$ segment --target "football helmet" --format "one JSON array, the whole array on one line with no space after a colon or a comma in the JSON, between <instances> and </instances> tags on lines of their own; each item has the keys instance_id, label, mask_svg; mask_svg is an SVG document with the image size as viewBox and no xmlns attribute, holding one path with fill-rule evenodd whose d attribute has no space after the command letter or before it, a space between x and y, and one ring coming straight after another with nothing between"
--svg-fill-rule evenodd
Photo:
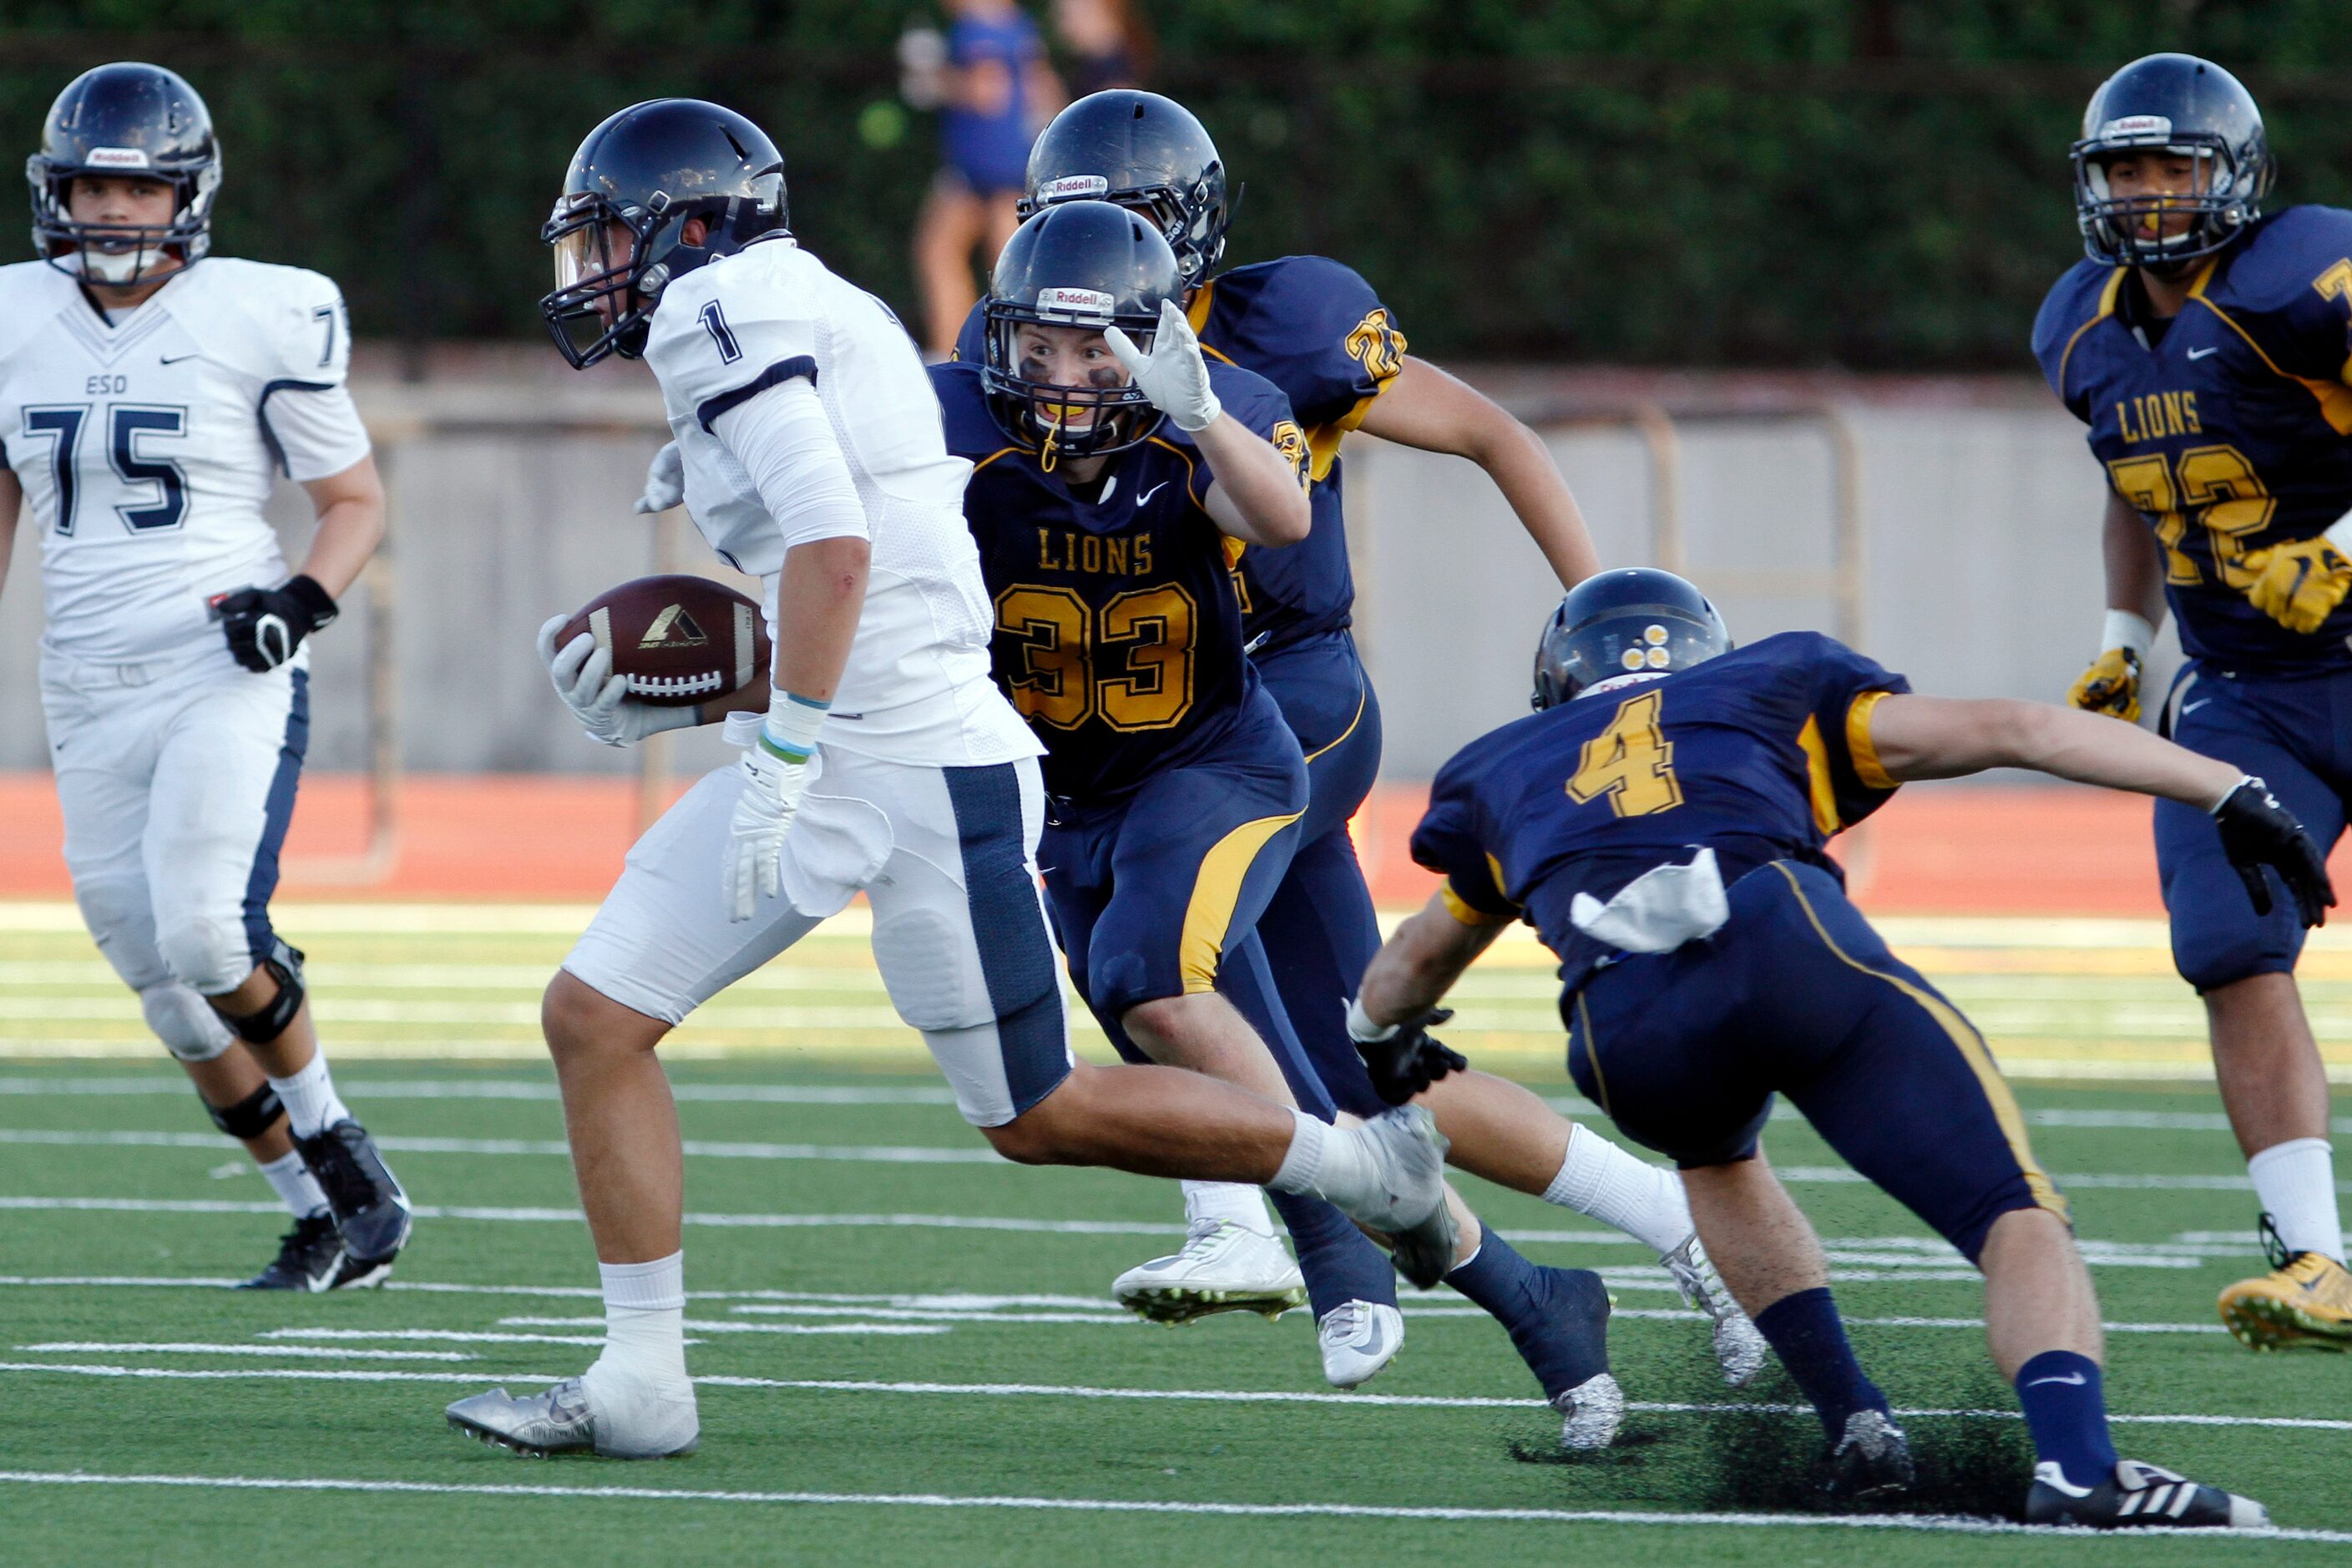
<instances>
[{"instance_id":1,"label":"football helmet","mask_svg":"<svg viewBox=\"0 0 2352 1568\"><path fill-rule=\"evenodd\" d=\"M1690 582L1664 570L1643 568L1604 571L1582 581L1563 597L1547 624L1536 653L1531 706L1538 711L1564 703L1605 680L1632 674L1662 674L1686 668L1730 650L1735 644L1725 621L1706 596Z\"/></svg>"},{"instance_id":2,"label":"football helmet","mask_svg":"<svg viewBox=\"0 0 2352 1568\"><path fill-rule=\"evenodd\" d=\"M40 148L25 165L31 196L33 240L37 253L53 267L94 283L127 287L151 276L166 255L174 254L184 267L209 252L212 210L221 174L220 154L206 104L184 79L168 69L142 63L121 62L92 68L70 82L48 110ZM79 175L152 178L171 184L177 195L172 221L160 228L79 224L69 216L69 184Z\"/></svg>"},{"instance_id":3,"label":"football helmet","mask_svg":"<svg viewBox=\"0 0 2352 1568\"><path fill-rule=\"evenodd\" d=\"M716 104L686 98L637 103L607 118L578 146L541 239L554 249L556 288L541 300L541 313L561 353L578 370L615 353L631 359L642 353L659 294L669 281L717 257L733 253L762 236L788 231L783 158L770 138L746 118ZM699 217L707 226L699 245L685 243L686 222ZM617 243L616 226L632 237L625 247Z\"/></svg>"},{"instance_id":4,"label":"football helmet","mask_svg":"<svg viewBox=\"0 0 2352 1568\"><path fill-rule=\"evenodd\" d=\"M1117 324L1140 347L1148 348L1156 335L1163 300L1180 300L1183 285L1174 253L1151 223L1137 213L1098 200L1056 203L1024 221L999 256L984 306L985 350L980 374L992 415L1008 437L1051 458L1088 458L1123 450L1148 439L1164 417L1129 377L1114 385L1067 386L1045 381L1020 359L1018 338L1024 324L1099 330ZM1073 426L1072 414L1083 410L1088 422Z\"/></svg>"},{"instance_id":5,"label":"football helmet","mask_svg":"<svg viewBox=\"0 0 2352 1568\"><path fill-rule=\"evenodd\" d=\"M2258 108L2249 91L2229 72L2209 61L2181 53L2147 55L2122 68L2095 91L2085 111L2082 138L2072 148L2078 222L2089 258L2105 263L2168 268L2219 251L2256 218L2276 172ZM2109 189L2106 164L2115 156L2152 150L2196 160L2199 181L2190 194L2117 197ZM2178 236L2161 233L2160 216L2185 214L2191 218L2188 228Z\"/></svg>"},{"instance_id":6,"label":"football helmet","mask_svg":"<svg viewBox=\"0 0 2352 1568\"><path fill-rule=\"evenodd\" d=\"M1088 95L1064 108L1038 136L1031 151L1020 211L1024 217L1060 202L1099 199L1143 214L1175 252L1187 287L1199 286L1222 258L1231 214L1225 170L1213 142L1196 117L1171 99L1150 92L1118 88Z\"/></svg>"}]
</instances>

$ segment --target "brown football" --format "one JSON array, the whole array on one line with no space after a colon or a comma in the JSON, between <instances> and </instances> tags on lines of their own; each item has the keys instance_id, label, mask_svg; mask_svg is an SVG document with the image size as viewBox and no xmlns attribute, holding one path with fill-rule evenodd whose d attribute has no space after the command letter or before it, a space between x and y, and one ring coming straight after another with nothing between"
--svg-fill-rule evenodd
<instances>
[{"instance_id":1,"label":"brown football","mask_svg":"<svg viewBox=\"0 0 2352 1568\"><path fill-rule=\"evenodd\" d=\"M627 677L630 696L656 706L691 706L730 695L753 683L769 669L772 653L761 605L723 584L695 574L667 574L638 578L610 589L582 608L562 628L556 646L565 646L583 632L593 636L598 647L610 649L614 671Z\"/></svg>"}]
</instances>

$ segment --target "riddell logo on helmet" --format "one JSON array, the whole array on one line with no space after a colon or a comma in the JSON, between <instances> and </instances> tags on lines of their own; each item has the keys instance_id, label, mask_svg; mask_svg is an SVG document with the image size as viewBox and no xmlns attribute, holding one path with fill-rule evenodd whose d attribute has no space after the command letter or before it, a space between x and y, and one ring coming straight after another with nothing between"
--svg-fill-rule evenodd
<instances>
[{"instance_id":1,"label":"riddell logo on helmet","mask_svg":"<svg viewBox=\"0 0 2352 1568\"><path fill-rule=\"evenodd\" d=\"M133 148L100 147L90 149L85 160L85 166L94 168L147 168L151 166L151 159L145 150Z\"/></svg>"},{"instance_id":2,"label":"riddell logo on helmet","mask_svg":"<svg viewBox=\"0 0 2352 1568\"><path fill-rule=\"evenodd\" d=\"M1088 174L1066 176L1045 182L1039 188L1037 196L1045 201L1096 197L1107 195L1110 184L1105 176Z\"/></svg>"},{"instance_id":3,"label":"riddell logo on helmet","mask_svg":"<svg viewBox=\"0 0 2352 1568\"><path fill-rule=\"evenodd\" d=\"M709 640L707 635L681 605L673 604L660 611L637 645L641 650L659 648L683 648L707 646Z\"/></svg>"},{"instance_id":4,"label":"riddell logo on helmet","mask_svg":"<svg viewBox=\"0 0 2352 1568\"><path fill-rule=\"evenodd\" d=\"M2165 116L2142 114L2121 117L2105 122L2099 132L2100 139L2154 137L2169 137L2172 132L2172 121Z\"/></svg>"},{"instance_id":5,"label":"riddell logo on helmet","mask_svg":"<svg viewBox=\"0 0 2352 1568\"><path fill-rule=\"evenodd\" d=\"M1108 314L1113 310L1116 302L1112 294L1096 289L1055 287L1039 289L1035 302L1038 310L1097 315Z\"/></svg>"}]
</instances>

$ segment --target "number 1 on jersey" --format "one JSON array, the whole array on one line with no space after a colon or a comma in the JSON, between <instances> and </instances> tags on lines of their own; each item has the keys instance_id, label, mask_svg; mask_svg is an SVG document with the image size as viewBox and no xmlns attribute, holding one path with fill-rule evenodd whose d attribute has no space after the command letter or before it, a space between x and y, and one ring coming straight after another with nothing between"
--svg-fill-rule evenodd
<instances>
[{"instance_id":1,"label":"number 1 on jersey","mask_svg":"<svg viewBox=\"0 0 2352 1568\"><path fill-rule=\"evenodd\" d=\"M1663 693L1653 689L1624 700L1606 728L1582 747L1577 773L1567 782L1567 793L1580 805L1606 796L1618 817L1647 816L1682 805L1683 796L1673 769L1674 744L1664 740L1659 722Z\"/></svg>"},{"instance_id":2,"label":"number 1 on jersey","mask_svg":"<svg viewBox=\"0 0 2352 1568\"><path fill-rule=\"evenodd\" d=\"M719 301L713 300L703 307L698 318L714 341L723 363L732 363L741 358L741 350L730 328L724 319Z\"/></svg>"}]
</instances>

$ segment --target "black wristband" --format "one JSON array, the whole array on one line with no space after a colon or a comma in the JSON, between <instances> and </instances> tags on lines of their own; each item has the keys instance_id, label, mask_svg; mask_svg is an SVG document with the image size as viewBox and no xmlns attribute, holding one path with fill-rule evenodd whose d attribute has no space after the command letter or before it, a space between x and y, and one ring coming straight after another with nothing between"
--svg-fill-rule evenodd
<instances>
[{"instance_id":1,"label":"black wristband","mask_svg":"<svg viewBox=\"0 0 2352 1568\"><path fill-rule=\"evenodd\" d=\"M288 581L280 591L297 602L310 615L313 630L323 628L335 621L339 613L336 601L316 580L306 574L297 574Z\"/></svg>"}]
</instances>

